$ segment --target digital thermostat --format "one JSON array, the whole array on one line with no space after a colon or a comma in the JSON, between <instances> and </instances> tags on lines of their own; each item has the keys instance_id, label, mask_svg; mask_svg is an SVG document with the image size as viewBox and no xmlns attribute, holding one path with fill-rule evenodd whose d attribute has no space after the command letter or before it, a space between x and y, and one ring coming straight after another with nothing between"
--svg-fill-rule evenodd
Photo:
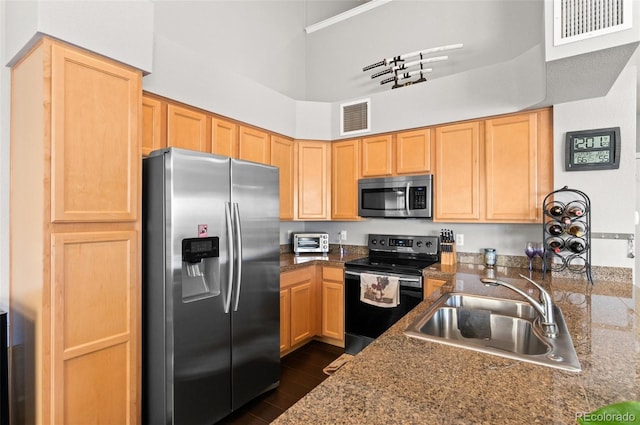
<instances>
[{"instance_id":1,"label":"digital thermostat","mask_svg":"<svg viewBox=\"0 0 640 425\"><path fill-rule=\"evenodd\" d=\"M619 168L620 152L620 127L613 127L602 129L568 132L566 134L565 171L571 171L614 169Z\"/></svg>"}]
</instances>

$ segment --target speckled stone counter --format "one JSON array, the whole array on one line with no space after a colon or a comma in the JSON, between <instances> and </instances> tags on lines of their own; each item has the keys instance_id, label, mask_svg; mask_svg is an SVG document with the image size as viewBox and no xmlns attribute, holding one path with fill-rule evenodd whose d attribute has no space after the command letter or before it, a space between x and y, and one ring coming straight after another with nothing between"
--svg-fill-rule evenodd
<instances>
[{"instance_id":1,"label":"speckled stone counter","mask_svg":"<svg viewBox=\"0 0 640 425\"><path fill-rule=\"evenodd\" d=\"M544 280L538 271L531 276L550 289L566 320L583 370L579 374L512 360L437 343L409 338L403 334L404 329L442 294L437 291L339 370L275 420L275 424L532 424L575 424L576 412L589 412L601 406L620 401L640 398L640 334L636 318L640 305L640 290L631 284L597 280L593 286L584 281L547 276ZM441 289L518 299L518 295L503 287L485 287L478 280L488 272L481 265L458 265L454 275L440 269L438 264L424 275L449 276L451 283ZM495 277L534 291L532 286L518 277L518 273L529 274L527 269L496 267Z\"/></svg>"},{"instance_id":2,"label":"speckled stone counter","mask_svg":"<svg viewBox=\"0 0 640 425\"><path fill-rule=\"evenodd\" d=\"M327 255L302 254L297 256L292 253L280 253L280 271L283 272L291 270L305 265L320 264L331 266L340 267L344 266L345 262L360 258L367 256L366 250L358 249L348 249L345 255L340 255L338 249L331 249Z\"/></svg>"}]
</instances>

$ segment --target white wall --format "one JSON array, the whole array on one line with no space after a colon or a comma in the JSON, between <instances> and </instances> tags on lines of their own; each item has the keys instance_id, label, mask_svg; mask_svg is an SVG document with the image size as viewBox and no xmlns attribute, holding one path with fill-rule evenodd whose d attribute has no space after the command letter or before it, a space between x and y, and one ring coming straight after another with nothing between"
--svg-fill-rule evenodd
<instances>
[{"instance_id":1,"label":"white wall","mask_svg":"<svg viewBox=\"0 0 640 425\"><path fill-rule=\"evenodd\" d=\"M294 135L296 130L296 101L241 74L232 72L220 66L219 59L188 48L162 36L156 35L154 45L154 72L143 79L143 89L179 101L285 135Z\"/></svg>"},{"instance_id":2,"label":"white wall","mask_svg":"<svg viewBox=\"0 0 640 425\"><path fill-rule=\"evenodd\" d=\"M591 223L593 232L635 233L634 216L636 209L635 189L636 111L636 99L637 69L634 63L625 68L606 97L554 105L554 138L555 142L554 165L554 181L556 189L566 186L584 191L591 199L592 206ZM620 168L615 170L564 172L564 134L569 131L603 128L616 126L621 127L621 147ZM627 257L627 241L592 240L592 264L597 265L604 265L633 268L634 261Z\"/></svg>"},{"instance_id":3,"label":"white wall","mask_svg":"<svg viewBox=\"0 0 640 425\"><path fill-rule=\"evenodd\" d=\"M465 44L464 49L442 52L450 57L447 61L432 64L433 72L427 76L429 86L441 77L467 71L473 68L509 61L531 48L544 42L543 5L539 0L427 0L417 1L395 0L360 15L308 35L307 40L307 100L335 102L340 100L357 98L366 94L388 93L392 90L390 84L380 85L380 79L371 80L372 71L363 72L362 68L386 58L433 47L461 43ZM418 86L393 91L417 90Z\"/></svg>"},{"instance_id":4,"label":"white wall","mask_svg":"<svg viewBox=\"0 0 640 425\"><path fill-rule=\"evenodd\" d=\"M103 0L81 1L10 1L6 2L8 20L6 30L6 51L2 59L6 63L15 61L36 39L35 34L46 34L112 58L147 72L152 71L153 19L153 3L148 0L108 1Z\"/></svg>"},{"instance_id":5,"label":"white wall","mask_svg":"<svg viewBox=\"0 0 640 425\"><path fill-rule=\"evenodd\" d=\"M523 110L544 101L546 92L544 59L541 46L537 45L511 60L455 74L412 86L408 88L388 91L371 95L371 113L370 132L364 135L418 127L502 114ZM340 101L333 104L331 128L332 140L343 138L340 134Z\"/></svg>"}]
</instances>

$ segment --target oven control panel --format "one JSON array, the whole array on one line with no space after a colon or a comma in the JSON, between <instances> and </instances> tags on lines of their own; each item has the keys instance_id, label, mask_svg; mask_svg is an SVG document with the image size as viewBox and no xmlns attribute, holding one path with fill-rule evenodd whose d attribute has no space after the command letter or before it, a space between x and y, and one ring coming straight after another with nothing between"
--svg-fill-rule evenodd
<instances>
[{"instance_id":1,"label":"oven control panel","mask_svg":"<svg viewBox=\"0 0 640 425\"><path fill-rule=\"evenodd\" d=\"M391 252L398 252L437 255L439 250L439 236L422 236L369 234L368 245L369 250Z\"/></svg>"}]
</instances>

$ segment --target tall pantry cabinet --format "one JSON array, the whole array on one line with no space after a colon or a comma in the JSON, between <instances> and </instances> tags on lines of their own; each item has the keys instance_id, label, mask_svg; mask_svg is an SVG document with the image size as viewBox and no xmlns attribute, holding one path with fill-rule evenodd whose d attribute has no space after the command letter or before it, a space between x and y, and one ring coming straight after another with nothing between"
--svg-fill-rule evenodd
<instances>
[{"instance_id":1,"label":"tall pantry cabinet","mask_svg":"<svg viewBox=\"0 0 640 425\"><path fill-rule=\"evenodd\" d=\"M12 68L11 113L10 323L12 423L65 424L131 424L140 422L140 241L141 73L124 65L44 37Z\"/></svg>"}]
</instances>

